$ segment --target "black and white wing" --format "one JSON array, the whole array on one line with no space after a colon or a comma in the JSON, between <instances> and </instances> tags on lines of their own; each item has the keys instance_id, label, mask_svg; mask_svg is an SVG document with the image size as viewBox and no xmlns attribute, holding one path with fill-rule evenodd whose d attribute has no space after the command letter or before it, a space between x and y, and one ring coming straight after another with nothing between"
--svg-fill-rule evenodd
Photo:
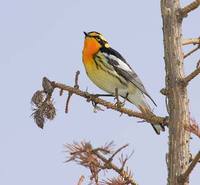
<instances>
[{"instance_id":1,"label":"black and white wing","mask_svg":"<svg viewBox=\"0 0 200 185\"><path fill-rule=\"evenodd\" d=\"M134 85L142 92L148 97L149 97L152 102L156 105L156 104L154 101L147 92L144 86L138 76L126 61L121 55L120 53L115 50L111 48L101 48L101 51L108 60L108 62L112 67L113 65L114 70L121 76L126 80L131 82Z\"/></svg>"}]
</instances>

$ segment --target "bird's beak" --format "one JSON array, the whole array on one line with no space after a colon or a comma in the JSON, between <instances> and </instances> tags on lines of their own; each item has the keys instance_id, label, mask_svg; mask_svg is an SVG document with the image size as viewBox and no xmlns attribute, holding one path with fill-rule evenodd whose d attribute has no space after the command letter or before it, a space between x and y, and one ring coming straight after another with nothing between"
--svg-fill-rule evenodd
<instances>
[{"instance_id":1,"label":"bird's beak","mask_svg":"<svg viewBox=\"0 0 200 185\"><path fill-rule=\"evenodd\" d=\"M89 35L85 32L83 32L86 38L87 36Z\"/></svg>"}]
</instances>

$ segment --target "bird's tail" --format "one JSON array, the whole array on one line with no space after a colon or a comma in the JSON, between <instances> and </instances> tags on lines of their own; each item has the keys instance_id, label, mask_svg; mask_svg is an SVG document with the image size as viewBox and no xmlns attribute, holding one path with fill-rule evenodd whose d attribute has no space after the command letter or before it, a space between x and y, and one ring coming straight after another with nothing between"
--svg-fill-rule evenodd
<instances>
[{"instance_id":1,"label":"bird's tail","mask_svg":"<svg viewBox=\"0 0 200 185\"><path fill-rule=\"evenodd\" d=\"M137 97L134 93L134 95L130 95L128 96L128 100L136 106L142 113L147 114L153 114L152 110L146 101L144 96L143 94L139 94ZM163 125L159 125L151 124L153 128L157 134L160 134L161 131L165 131L165 129Z\"/></svg>"}]
</instances>

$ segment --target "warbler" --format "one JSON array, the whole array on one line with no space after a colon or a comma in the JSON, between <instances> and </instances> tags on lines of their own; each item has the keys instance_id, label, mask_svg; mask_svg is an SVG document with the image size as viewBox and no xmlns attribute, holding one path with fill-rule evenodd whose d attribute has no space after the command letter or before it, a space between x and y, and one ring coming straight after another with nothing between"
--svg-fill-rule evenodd
<instances>
[{"instance_id":1,"label":"warbler","mask_svg":"<svg viewBox=\"0 0 200 185\"><path fill-rule=\"evenodd\" d=\"M88 32L88 33L84 32L85 36L84 45L82 53L82 57L83 63L85 67L86 72L91 81L100 88L105 91L111 95L115 96L116 90L117 88L118 95L126 99L137 107L140 111L144 113L148 113L152 114L152 111L145 99L145 95L156 105L154 101L147 92L144 86L138 76L131 67L122 56L121 54L112 48L110 46L108 42L101 33L95 32L97 31ZM160 134L160 131L164 131L164 127L161 125L152 125L157 134Z\"/></svg>"}]
</instances>

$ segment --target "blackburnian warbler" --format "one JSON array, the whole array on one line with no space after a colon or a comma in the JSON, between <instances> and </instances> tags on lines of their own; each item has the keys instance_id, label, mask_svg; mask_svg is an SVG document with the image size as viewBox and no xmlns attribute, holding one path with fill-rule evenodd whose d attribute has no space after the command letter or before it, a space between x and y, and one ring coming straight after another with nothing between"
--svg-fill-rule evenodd
<instances>
[{"instance_id":1,"label":"blackburnian warbler","mask_svg":"<svg viewBox=\"0 0 200 185\"><path fill-rule=\"evenodd\" d=\"M103 35L97 32L93 31L88 33L84 32L85 36L84 46L82 54L82 57L86 72L91 81L103 90L114 96L115 96L116 90L117 89L119 95L126 99L137 107L141 112L146 113L152 113L152 111L145 99L145 95L156 105L152 98L150 97L141 81L137 75L126 61L121 55L120 53L110 47L107 41L103 36ZM164 132L164 127L160 125L152 125L157 134L159 134L162 129Z\"/></svg>"}]
</instances>

